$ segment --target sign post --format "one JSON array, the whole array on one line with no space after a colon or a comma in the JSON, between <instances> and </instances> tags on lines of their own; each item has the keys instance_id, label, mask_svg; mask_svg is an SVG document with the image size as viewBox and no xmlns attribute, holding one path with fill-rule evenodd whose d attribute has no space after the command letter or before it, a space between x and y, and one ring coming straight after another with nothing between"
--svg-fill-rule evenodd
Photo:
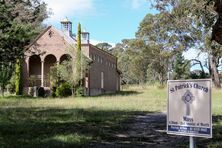
<instances>
[{"instance_id":1,"label":"sign post","mask_svg":"<svg viewBox=\"0 0 222 148\"><path fill-rule=\"evenodd\" d=\"M189 147L191 148L195 148L195 138L192 136L190 136L189 141Z\"/></svg>"},{"instance_id":2,"label":"sign post","mask_svg":"<svg viewBox=\"0 0 222 148\"><path fill-rule=\"evenodd\" d=\"M170 134L181 135L186 136L190 136L190 148L195 148L195 137L199 137L212 138L212 123L211 100L211 80L207 79L202 80L168 80L168 97L167 120L167 133Z\"/></svg>"}]
</instances>

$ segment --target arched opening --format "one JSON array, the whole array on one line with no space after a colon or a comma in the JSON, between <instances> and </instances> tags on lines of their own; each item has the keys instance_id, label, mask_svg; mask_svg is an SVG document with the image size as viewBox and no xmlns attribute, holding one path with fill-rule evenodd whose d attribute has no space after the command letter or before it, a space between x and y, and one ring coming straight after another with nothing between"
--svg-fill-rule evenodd
<instances>
[{"instance_id":1,"label":"arched opening","mask_svg":"<svg viewBox=\"0 0 222 148\"><path fill-rule=\"evenodd\" d=\"M34 55L30 57L29 60L29 86L41 86L41 60L39 56L38 55Z\"/></svg>"},{"instance_id":2,"label":"arched opening","mask_svg":"<svg viewBox=\"0 0 222 148\"><path fill-rule=\"evenodd\" d=\"M51 54L49 56L48 54L45 58L44 63L44 86L49 87L50 87L50 67L54 66L55 65L57 61L55 56Z\"/></svg>"},{"instance_id":3,"label":"arched opening","mask_svg":"<svg viewBox=\"0 0 222 148\"><path fill-rule=\"evenodd\" d=\"M72 58L69 54L65 54L60 57L60 62L59 60L60 64L65 61L68 60L72 59Z\"/></svg>"}]
</instances>

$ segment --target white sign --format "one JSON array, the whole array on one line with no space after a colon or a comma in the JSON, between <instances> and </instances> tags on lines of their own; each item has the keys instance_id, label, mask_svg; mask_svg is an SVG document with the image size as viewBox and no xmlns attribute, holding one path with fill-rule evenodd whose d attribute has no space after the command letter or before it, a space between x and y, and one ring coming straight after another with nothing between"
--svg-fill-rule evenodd
<instances>
[{"instance_id":1,"label":"white sign","mask_svg":"<svg viewBox=\"0 0 222 148\"><path fill-rule=\"evenodd\" d=\"M212 138L212 124L211 101L211 80L208 79L204 80L168 80L168 100L167 123L167 133L170 134L183 135L188 136L203 137Z\"/></svg>"}]
</instances>

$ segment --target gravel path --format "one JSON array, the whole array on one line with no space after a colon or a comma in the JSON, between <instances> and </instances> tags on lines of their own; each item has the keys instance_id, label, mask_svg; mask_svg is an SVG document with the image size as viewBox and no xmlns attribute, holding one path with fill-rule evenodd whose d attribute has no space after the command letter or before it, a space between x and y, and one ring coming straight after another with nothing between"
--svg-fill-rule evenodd
<instances>
[{"instance_id":1,"label":"gravel path","mask_svg":"<svg viewBox=\"0 0 222 148\"><path fill-rule=\"evenodd\" d=\"M166 114L164 113L151 113L149 114L139 115L120 125L126 130L114 134L108 139L99 143L93 143L89 146L92 147L102 148L104 147L108 148L133 147L133 148L137 147L142 148L146 147L159 148L184 147L184 145L188 144L188 137L169 135L166 134Z\"/></svg>"}]
</instances>

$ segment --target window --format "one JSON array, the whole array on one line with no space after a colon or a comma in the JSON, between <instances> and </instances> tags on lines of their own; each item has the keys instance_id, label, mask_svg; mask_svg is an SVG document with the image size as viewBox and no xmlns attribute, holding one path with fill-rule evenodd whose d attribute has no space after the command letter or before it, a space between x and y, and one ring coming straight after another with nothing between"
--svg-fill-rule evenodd
<instances>
[{"instance_id":1,"label":"window","mask_svg":"<svg viewBox=\"0 0 222 148\"><path fill-rule=\"evenodd\" d=\"M100 62L103 63L103 59L102 57Z\"/></svg>"},{"instance_id":2,"label":"window","mask_svg":"<svg viewBox=\"0 0 222 148\"><path fill-rule=\"evenodd\" d=\"M105 73L101 72L101 89L104 89L104 74Z\"/></svg>"},{"instance_id":3,"label":"window","mask_svg":"<svg viewBox=\"0 0 222 148\"><path fill-rule=\"evenodd\" d=\"M96 59L96 55L94 55L93 58L94 62Z\"/></svg>"}]
</instances>

